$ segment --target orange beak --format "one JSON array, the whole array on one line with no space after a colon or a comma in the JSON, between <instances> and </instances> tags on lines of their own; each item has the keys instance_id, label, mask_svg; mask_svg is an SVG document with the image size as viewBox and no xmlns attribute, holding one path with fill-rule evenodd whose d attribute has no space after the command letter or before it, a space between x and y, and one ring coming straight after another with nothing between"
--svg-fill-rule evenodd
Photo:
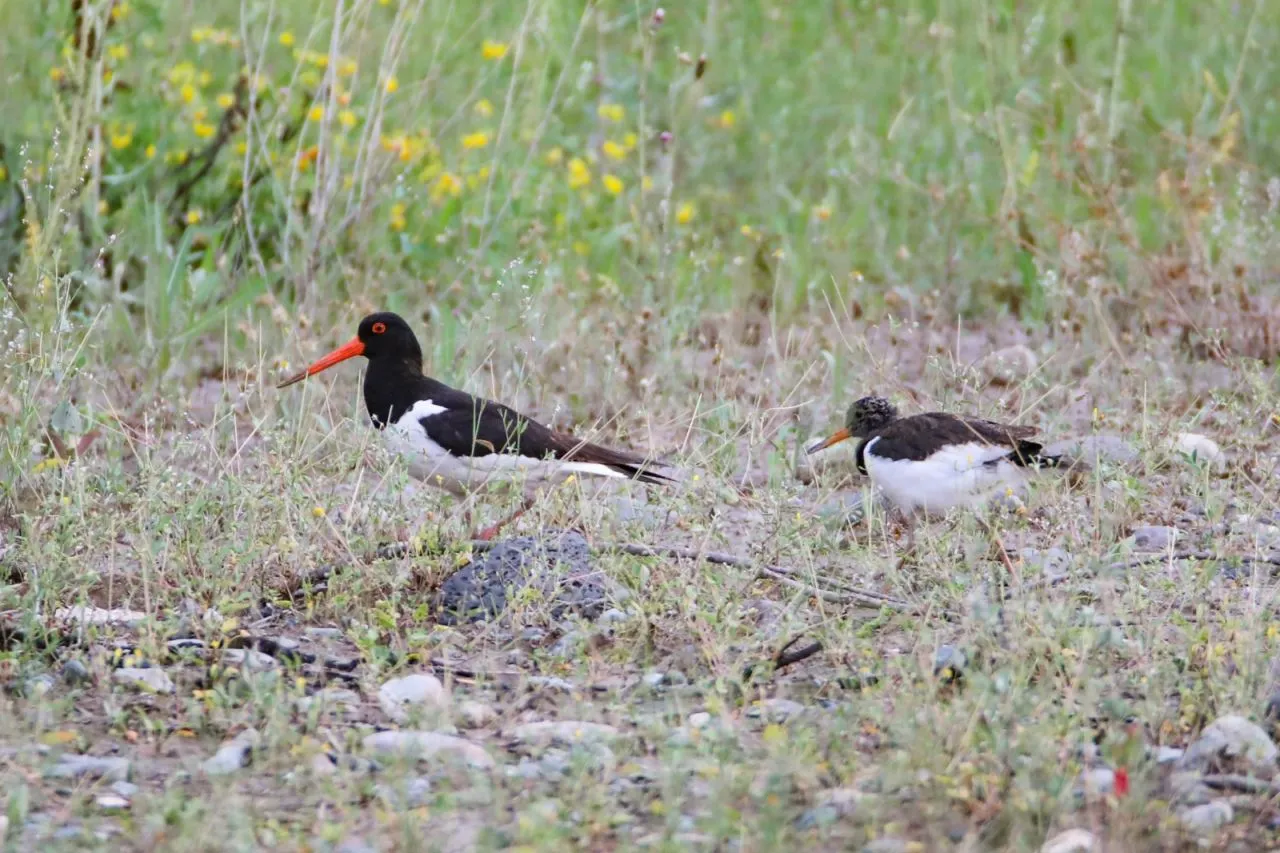
<instances>
[{"instance_id":1,"label":"orange beak","mask_svg":"<svg viewBox=\"0 0 1280 853\"><path fill-rule=\"evenodd\" d=\"M849 439L853 437L849 429L846 427L838 430L826 438L810 446L807 450L807 454L812 454Z\"/></svg>"},{"instance_id":2,"label":"orange beak","mask_svg":"<svg viewBox=\"0 0 1280 853\"><path fill-rule=\"evenodd\" d=\"M315 362L303 371L279 384L277 388L287 387L343 361L364 354L364 343L357 337L331 352Z\"/></svg>"}]
</instances>

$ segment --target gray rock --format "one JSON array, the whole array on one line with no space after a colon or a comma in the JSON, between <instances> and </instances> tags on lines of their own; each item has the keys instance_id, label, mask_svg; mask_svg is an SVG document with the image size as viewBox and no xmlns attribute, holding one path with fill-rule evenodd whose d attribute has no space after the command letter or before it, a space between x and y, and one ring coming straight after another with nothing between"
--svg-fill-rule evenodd
<instances>
[{"instance_id":1,"label":"gray rock","mask_svg":"<svg viewBox=\"0 0 1280 853\"><path fill-rule=\"evenodd\" d=\"M991 352L981 362L982 372L992 385L1009 385L1018 383L1035 372L1038 360L1034 352L1028 347L1022 344L1015 344Z\"/></svg>"},{"instance_id":2,"label":"gray rock","mask_svg":"<svg viewBox=\"0 0 1280 853\"><path fill-rule=\"evenodd\" d=\"M337 639L343 636L344 632L341 628L317 626L311 626L303 629L305 634L310 637L325 639Z\"/></svg>"},{"instance_id":3,"label":"gray rock","mask_svg":"<svg viewBox=\"0 0 1280 853\"><path fill-rule=\"evenodd\" d=\"M496 764L483 747L459 737L434 732L420 731L385 731L372 734L364 738L363 747L367 752L390 757L432 759L438 757L455 757L478 769L488 769Z\"/></svg>"},{"instance_id":4,"label":"gray rock","mask_svg":"<svg viewBox=\"0 0 1280 853\"><path fill-rule=\"evenodd\" d=\"M138 792L138 786L125 780L116 780L110 787L113 792L123 797L131 798Z\"/></svg>"},{"instance_id":5,"label":"gray rock","mask_svg":"<svg viewBox=\"0 0 1280 853\"><path fill-rule=\"evenodd\" d=\"M224 775L233 773L249 764L253 750L262 739L256 729L250 728L241 732L221 745L213 756L206 760L202 765L205 772L210 775Z\"/></svg>"},{"instance_id":6,"label":"gray rock","mask_svg":"<svg viewBox=\"0 0 1280 853\"><path fill-rule=\"evenodd\" d=\"M21 692L24 697L31 699L38 699L46 695L55 686L55 680L52 675L45 674L41 674L28 678L23 682Z\"/></svg>"},{"instance_id":7,"label":"gray rock","mask_svg":"<svg viewBox=\"0 0 1280 853\"><path fill-rule=\"evenodd\" d=\"M358 836L352 836L343 839L335 848L335 853L378 853L378 849L363 839Z\"/></svg>"},{"instance_id":8,"label":"gray rock","mask_svg":"<svg viewBox=\"0 0 1280 853\"><path fill-rule=\"evenodd\" d=\"M101 794L95 798L95 804L101 809L108 811L116 811L128 809L131 805L129 800L116 794Z\"/></svg>"},{"instance_id":9,"label":"gray rock","mask_svg":"<svg viewBox=\"0 0 1280 853\"><path fill-rule=\"evenodd\" d=\"M587 541L576 531L547 530L539 537L519 537L499 542L445 580L437 600L437 620L448 625L492 619L505 609L509 596L529 587L534 588L550 602L550 616L557 621L571 612L593 619L609 607L611 590L606 576L595 568Z\"/></svg>"},{"instance_id":10,"label":"gray rock","mask_svg":"<svg viewBox=\"0 0 1280 853\"><path fill-rule=\"evenodd\" d=\"M570 746L586 743L601 743L614 740L619 736L619 732L614 726L598 723L567 720L563 721L548 721L527 723L517 726L511 731L511 735L516 741L524 744Z\"/></svg>"},{"instance_id":11,"label":"gray rock","mask_svg":"<svg viewBox=\"0 0 1280 853\"><path fill-rule=\"evenodd\" d=\"M1091 466L1095 466L1102 462L1123 465L1134 463L1138 460L1139 454L1132 444L1120 436L1105 434L1097 434L1055 442L1045 445L1042 452L1047 456L1065 455Z\"/></svg>"},{"instance_id":12,"label":"gray rock","mask_svg":"<svg viewBox=\"0 0 1280 853\"><path fill-rule=\"evenodd\" d=\"M65 754L59 757L58 763L44 774L49 778L90 779L102 779L108 781L127 780L130 772L130 760L119 757L101 757L73 754Z\"/></svg>"},{"instance_id":13,"label":"gray rock","mask_svg":"<svg viewBox=\"0 0 1280 853\"><path fill-rule=\"evenodd\" d=\"M66 661L61 668L61 676L64 682L73 686L87 683L91 681L91 675L87 667L78 659L73 658Z\"/></svg>"},{"instance_id":14,"label":"gray rock","mask_svg":"<svg viewBox=\"0 0 1280 853\"><path fill-rule=\"evenodd\" d=\"M696 712L689 715L688 722L690 728L697 729L702 729L707 727L712 721L712 714L705 712Z\"/></svg>"},{"instance_id":15,"label":"gray rock","mask_svg":"<svg viewBox=\"0 0 1280 853\"><path fill-rule=\"evenodd\" d=\"M769 722L782 723L804 713L805 709L804 705L793 700L779 697L775 697L766 700L748 709L747 713L749 717L761 718Z\"/></svg>"},{"instance_id":16,"label":"gray rock","mask_svg":"<svg viewBox=\"0 0 1280 853\"><path fill-rule=\"evenodd\" d=\"M431 783L428 778L419 776L395 783L386 783L378 785L376 789L380 796L391 803L398 810L419 808L428 802L431 792Z\"/></svg>"},{"instance_id":17,"label":"gray rock","mask_svg":"<svg viewBox=\"0 0 1280 853\"><path fill-rule=\"evenodd\" d=\"M457 706L457 716L464 727L471 729L482 728L497 720L497 713L491 706L475 701L466 701Z\"/></svg>"},{"instance_id":18,"label":"gray rock","mask_svg":"<svg viewBox=\"0 0 1280 853\"><path fill-rule=\"evenodd\" d=\"M570 694L574 692L575 688L574 684L565 679L553 676L530 676L528 680L530 687L540 690Z\"/></svg>"},{"instance_id":19,"label":"gray rock","mask_svg":"<svg viewBox=\"0 0 1280 853\"><path fill-rule=\"evenodd\" d=\"M102 626L134 627L146 619L148 614L126 609L109 609L81 606L77 605L69 608L61 608L56 610L53 617L55 621L70 627Z\"/></svg>"},{"instance_id":20,"label":"gray rock","mask_svg":"<svg viewBox=\"0 0 1280 853\"><path fill-rule=\"evenodd\" d=\"M622 624L630 619L627 613L616 608L611 608L602 612L597 621L601 626L614 626Z\"/></svg>"},{"instance_id":21,"label":"gray rock","mask_svg":"<svg viewBox=\"0 0 1280 853\"><path fill-rule=\"evenodd\" d=\"M272 656L255 649L237 648L239 649L225 649L221 655L221 661L224 665L241 668L244 672L261 672L274 669L279 666L278 661Z\"/></svg>"},{"instance_id":22,"label":"gray rock","mask_svg":"<svg viewBox=\"0 0 1280 853\"><path fill-rule=\"evenodd\" d=\"M666 678L666 674L660 671L648 672L643 678L643 682L647 687L654 688L660 688L665 682Z\"/></svg>"},{"instance_id":23,"label":"gray rock","mask_svg":"<svg viewBox=\"0 0 1280 853\"><path fill-rule=\"evenodd\" d=\"M1105 767L1092 767L1082 771L1077 782L1077 793L1088 799L1107 796L1115 791L1115 773L1112 769Z\"/></svg>"},{"instance_id":24,"label":"gray rock","mask_svg":"<svg viewBox=\"0 0 1280 853\"><path fill-rule=\"evenodd\" d=\"M173 682L164 670L157 667L123 667L113 671L113 681L142 690L158 694L172 694L176 690Z\"/></svg>"},{"instance_id":25,"label":"gray rock","mask_svg":"<svg viewBox=\"0 0 1280 853\"><path fill-rule=\"evenodd\" d=\"M1101 849L1101 845L1093 834L1084 829L1076 828L1064 831L1047 840L1040 849L1040 853L1098 853Z\"/></svg>"},{"instance_id":26,"label":"gray rock","mask_svg":"<svg viewBox=\"0 0 1280 853\"><path fill-rule=\"evenodd\" d=\"M1188 747L1178 764L1178 769L1204 771L1217 759L1239 759L1252 768L1270 777L1276 769L1276 760L1280 750L1261 727L1239 715L1228 715L1221 717L1205 728L1197 740Z\"/></svg>"},{"instance_id":27,"label":"gray rock","mask_svg":"<svg viewBox=\"0 0 1280 853\"><path fill-rule=\"evenodd\" d=\"M1179 761L1185 753L1184 749L1166 746L1161 746L1156 749L1155 759L1158 764L1170 764Z\"/></svg>"},{"instance_id":28,"label":"gray rock","mask_svg":"<svg viewBox=\"0 0 1280 853\"><path fill-rule=\"evenodd\" d=\"M1031 569L1039 571L1049 578L1063 577L1068 573L1072 560L1070 554L1062 548L1052 547L1047 549L1023 548L1018 553L1025 566Z\"/></svg>"},{"instance_id":29,"label":"gray rock","mask_svg":"<svg viewBox=\"0 0 1280 853\"><path fill-rule=\"evenodd\" d=\"M1198 771L1176 771L1170 774L1169 785L1173 800L1184 805L1194 805L1208 802L1217 796L1216 792L1202 782L1202 774Z\"/></svg>"},{"instance_id":30,"label":"gray rock","mask_svg":"<svg viewBox=\"0 0 1280 853\"><path fill-rule=\"evenodd\" d=\"M444 687L440 680L431 674L420 673L389 680L382 685L378 692L378 703L383 712L394 721L400 723L406 722L415 708L427 710L441 710L448 706L448 697Z\"/></svg>"},{"instance_id":31,"label":"gray rock","mask_svg":"<svg viewBox=\"0 0 1280 853\"><path fill-rule=\"evenodd\" d=\"M578 631L569 631L562 635L548 650L549 654L555 657L564 658L574 657L581 652L588 638Z\"/></svg>"},{"instance_id":32,"label":"gray rock","mask_svg":"<svg viewBox=\"0 0 1280 853\"><path fill-rule=\"evenodd\" d=\"M1170 549L1182 533L1177 528L1166 526L1141 526L1134 529L1132 535L1134 545L1138 550L1149 551L1162 551Z\"/></svg>"},{"instance_id":33,"label":"gray rock","mask_svg":"<svg viewBox=\"0 0 1280 853\"><path fill-rule=\"evenodd\" d=\"M933 664L933 673L935 677L939 677L946 681L950 681L962 677L968 662L967 654L961 649L949 644L943 644L935 654Z\"/></svg>"},{"instance_id":34,"label":"gray rock","mask_svg":"<svg viewBox=\"0 0 1280 853\"><path fill-rule=\"evenodd\" d=\"M892 837L884 837L875 840L861 847L862 853L907 853L911 848L908 841L904 839Z\"/></svg>"},{"instance_id":35,"label":"gray rock","mask_svg":"<svg viewBox=\"0 0 1280 853\"><path fill-rule=\"evenodd\" d=\"M1188 830L1199 833L1207 833L1226 825L1234 820L1234 810L1230 802L1224 799L1218 799L1201 805L1193 806L1183 809L1178 815L1179 819Z\"/></svg>"}]
</instances>

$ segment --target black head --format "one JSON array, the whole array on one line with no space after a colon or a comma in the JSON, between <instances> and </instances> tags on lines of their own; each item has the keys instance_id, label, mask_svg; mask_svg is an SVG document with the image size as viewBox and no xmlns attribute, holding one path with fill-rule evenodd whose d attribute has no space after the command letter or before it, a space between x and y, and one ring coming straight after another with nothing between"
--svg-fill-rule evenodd
<instances>
[{"instance_id":1,"label":"black head","mask_svg":"<svg viewBox=\"0 0 1280 853\"><path fill-rule=\"evenodd\" d=\"M867 396L853 402L846 411L845 426L851 437L866 438L888 425L898 418L898 412L889 400L878 396Z\"/></svg>"},{"instance_id":2,"label":"black head","mask_svg":"<svg viewBox=\"0 0 1280 853\"><path fill-rule=\"evenodd\" d=\"M373 362L394 364L408 367L410 373L421 373L423 357L421 347L406 321L397 314L390 312L379 312L366 316L359 325L357 335L345 344L315 362L303 371L277 386L282 388L295 383L353 357L364 356Z\"/></svg>"},{"instance_id":3,"label":"black head","mask_svg":"<svg viewBox=\"0 0 1280 853\"><path fill-rule=\"evenodd\" d=\"M421 367L423 356L418 340L407 322L397 314L390 312L379 312L366 316L359 325L357 336L363 347L363 355L370 359L385 358L411 362Z\"/></svg>"},{"instance_id":4,"label":"black head","mask_svg":"<svg viewBox=\"0 0 1280 853\"><path fill-rule=\"evenodd\" d=\"M897 410L887 399L876 396L867 396L853 402L846 412L844 426L824 439L810 446L807 451L811 454L851 438L866 438L896 420L898 416Z\"/></svg>"}]
</instances>

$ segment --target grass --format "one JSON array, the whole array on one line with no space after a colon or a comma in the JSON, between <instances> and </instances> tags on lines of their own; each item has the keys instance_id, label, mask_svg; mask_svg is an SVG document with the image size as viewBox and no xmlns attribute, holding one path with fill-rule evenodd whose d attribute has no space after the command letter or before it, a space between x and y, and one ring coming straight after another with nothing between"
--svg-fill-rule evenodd
<instances>
[{"instance_id":1,"label":"grass","mask_svg":"<svg viewBox=\"0 0 1280 853\"><path fill-rule=\"evenodd\" d=\"M330 849L357 837L379 849L552 849L847 849L896 838L908 849L1035 849L1062 827L1087 826L1116 849L1181 849L1198 843L1179 828L1167 770L1126 753L1126 718L1136 718L1148 743L1181 746L1225 712L1263 719L1280 622L1265 556L1275 543L1280 344L1277 297L1277 7L1255 3L702 4L664 9L625 3L208 3L188 8L143 1L1 6L0 247L6 368L0 382L0 786L7 843L56 849ZM447 629L430 618L430 594L467 553L460 505L412 483L365 426L355 367L282 393L272 383L344 338L374 308L403 312L423 337L429 373L559 425L668 454L698 477L673 490L627 489L638 509L586 482L567 488L520 522L520 530L579 524L596 544L630 541L729 551L814 583L838 579L909 602L909 612L828 601L743 568L609 554L600 565L628 593L612 626L555 623L540 600L521 600L503 625ZM910 409L953 408L1039 424L1047 437L1118 432L1139 452L1072 485L1051 476L1036 485L1026 515L992 518L1009 547L1066 550L1071 580L1054 586L1031 559L1010 579L975 519L925 529L917 562L906 565L879 512L854 530L829 510L864 487L840 450L798 479L797 446L836 421L850 398L876 390ZM427 668L431 659L457 661L473 676L448 676L453 722L468 699L490 704L498 720L464 732L503 767L361 767L360 735L389 723L373 698L384 679ZM242 631L302 638L306 651L360 662L348 679L308 664L241 676L215 659ZM546 719L606 721L621 731L607 753L576 747L527 778L513 769L546 753L510 737L518 723ZM94 804L107 785L45 778L58 753L130 756L138 791L123 814ZM131 608L146 619L49 645L56 610L76 605ZM1207 837L1211 849L1275 843L1270 801L1238 797L1236 821ZM1177 525L1183 546L1215 557L1125 566L1136 526ZM1103 759L1131 772L1129 796L1080 800L1072 790L1099 731ZM220 741L251 725L263 735L251 768L215 780L198 770ZM125 653L164 665L179 684L173 696L140 696L110 679ZM1031 347L1038 366L1006 385L991 383L983 358L1015 343ZM1225 471L1169 450L1179 431L1211 435L1229 454ZM798 633L823 643L821 654L772 676L758 666ZM443 548L432 557L362 562L378 543L414 536ZM215 646L213 661L179 657L164 640L185 628ZM958 683L933 672L939 647L961 647L970 661ZM43 683L72 657L90 670L87 684ZM323 591L300 588L298 577L337 564ZM399 785L429 777L425 798L407 804ZM687 683L647 686L644 674L679 670ZM781 698L802 702L805 712L771 720ZM322 773L317 752L344 757Z\"/></svg>"}]
</instances>

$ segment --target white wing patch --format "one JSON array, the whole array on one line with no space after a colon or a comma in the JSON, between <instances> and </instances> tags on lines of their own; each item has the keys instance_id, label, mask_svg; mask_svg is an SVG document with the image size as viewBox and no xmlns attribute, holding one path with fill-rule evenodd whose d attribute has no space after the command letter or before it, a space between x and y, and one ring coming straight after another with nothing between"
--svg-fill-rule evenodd
<instances>
[{"instance_id":1,"label":"white wing patch","mask_svg":"<svg viewBox=\"0 0 1280 853\"><path fill-rule=\"evenodd\" d=\"M575 473L626 479L625 475L599 463L546 461L516 454L496 453L475 457L456 457L430 437L421 420L448 410L428 400L417 401L413 407L383 431L384 441L392 452L404 458L413 477L457 494L463 494L489 481L523 479L530 488L553 481L562 481Z\"/></svg>"},{"instance_id":2,"label":"white wing patch","mask_svg":"<svg viewBox=\"0 0 1280 853\"><path fill-rule=\"evenodd\" d=\"M874 445L879 441L878 437L868 442L864 450L864 460L868 475L890 501L905 511L921 510L927 513L941 513L952 507L977 505L1007 488L1021 485L1026 480L1026 471L1007 459L1011 448L975 442L949 446L920 461L888 459L874 455Z\"/></svg>"}]
</instances>

